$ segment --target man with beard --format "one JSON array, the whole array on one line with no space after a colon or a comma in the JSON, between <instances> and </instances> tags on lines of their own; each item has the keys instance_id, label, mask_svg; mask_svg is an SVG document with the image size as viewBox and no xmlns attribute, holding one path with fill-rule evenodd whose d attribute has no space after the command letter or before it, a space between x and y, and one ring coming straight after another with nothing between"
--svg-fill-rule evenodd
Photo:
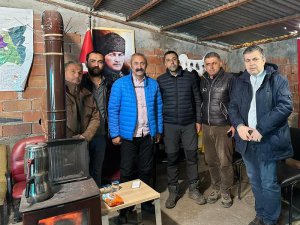
<instances>
[{"instance_id":1,"label":"man with beard","mask_svg":"<svg viewBox=\"0 0 300 225\"><path fill-rule=\"evenodd\" d=\"M179 143L181 139L186 158L186 171L189 182L189 198L193 199L197 204L201 205L206 203L205 199L198 189L198 183L199 179L198 172L198 139L197 134L200 130L200 112L201 104L198 80L196 76L189 72L182 69L179 65L178 53L172 51L167 51L164 55L164 63L167 69L166 73L161 75L157 80L159 84L163 101L164 136L165 152L166 150L168 164L167 169L169 196L165 204L166 208L174 208L179 197L179 186L178 182L179 172Z\"/></svg>"},{"instance_id":2,"label":"man with beard","mask_svg":"<svg viewBox=\"0 0 300 225\"><path fill-rule=\"evenodd\" d=\"M93 51L86 55L86 63L88 70L88 74L85 75L82 80L82 86L89 90L93 95L98 107L100 114L100 126L97 131L89 146L90 156L90 173L99 187L101 186L102 168L105 154L107 134L107 96L106 81L102 73L104 65L104 59L103 54L97 51Z\"/></svg>"},{"instance_id":3,"label":"man with beard","mask_svg":"<svg viewBox=\"0 0 300 225\"><path fill-rule=\"evenodd\" d=\"M158 83L153 79L146 75L147 60L144 54L136 53L132 55L131 64L132 72L127 76L120 78L113 84L108 106L109 118L109 129L113 144L117 145L121 145L121 162L120 166L121 178L121 183L138 178L149 185L153 165L154 151L154 142L158 142L163 129L162 124L162 102ZM120 210L119 223L122 224L127 223L127 216L129 209ZM142 209L147 211L154 212L154 206L150 203L142 203Z\"/></svg>"}]
</instances>

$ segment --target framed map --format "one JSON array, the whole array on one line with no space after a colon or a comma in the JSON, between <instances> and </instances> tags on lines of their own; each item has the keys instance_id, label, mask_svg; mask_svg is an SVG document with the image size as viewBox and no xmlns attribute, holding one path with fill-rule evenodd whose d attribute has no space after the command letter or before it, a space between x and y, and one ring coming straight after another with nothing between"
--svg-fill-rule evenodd
<instances>
[{"instance_id":1,"label":"framed map","mask_svg":"<svg viewBox=\"0 0 300 225\"><path fill-rule=\"evenodd\" d=\"M33 58L33 10L25 9L20 9L0 7L0 91L24 91L25 86L32 62Z\"/></svg>"}]
</instances>

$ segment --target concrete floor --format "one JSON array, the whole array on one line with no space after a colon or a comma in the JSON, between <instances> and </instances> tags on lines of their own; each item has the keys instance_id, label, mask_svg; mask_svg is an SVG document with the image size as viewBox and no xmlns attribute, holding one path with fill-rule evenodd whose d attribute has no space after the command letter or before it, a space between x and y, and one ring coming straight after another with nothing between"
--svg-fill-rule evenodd
<instances>
[{"instance_id":1,"label":"concrete floor","mask_svg":"<svg viewBox=\"0 0 300 225\"><path fill-rule=\"evenodd\" d=\"M188 185L185 179L185 163L184 161L179 165L181 166L180 179L180 187L182 196L177 203L176 207L172 209L165 208L165 200L168 198L166 172L166 163L157 163L157 181L156 190L161 193L162 224L165 225L248 225L251 220L255 217L254 204L254 199L244 169L242 185L242 198L240 201L237 197L237 185L234 186L232 192L234 202L231 208L224 208L221 206L219 201L214 204L199 205L195 204L192 200L187 197ZM199 165L200 181L200 189L206 197L209 192L210 179L209 174L202 155L200 155ZM143 225L155 225L155 216L147 213L143 211ZM282 215L278 225L287 225L287 205L283 203ZM128 224L136 224L136 215L135 211L129 216L129 220ZM110 225L116 225L117 217L117 213L110 215ZM298 215L298 221L293 222L293 225L300 225L300 216ZM14 225L22 225L22 223L18 223Z\"/></svg>"}]
</instances>

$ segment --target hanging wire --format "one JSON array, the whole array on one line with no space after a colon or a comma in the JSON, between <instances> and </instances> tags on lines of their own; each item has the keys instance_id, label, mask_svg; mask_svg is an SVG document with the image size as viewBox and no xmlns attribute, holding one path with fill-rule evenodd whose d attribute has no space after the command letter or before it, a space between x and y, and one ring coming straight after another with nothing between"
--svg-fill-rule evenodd
<instances>
[{"instance_id":1,"label":"hanging wire","mask_svg":"<svg viewBox=\"0 0 300 225\"><path fill-rule=\"evenodd\" d=\"M91 8L90 7L89 20L89 27L90 31L92 28L92 24L91 17L93 9Z\"/></svg>"}]
</instances>

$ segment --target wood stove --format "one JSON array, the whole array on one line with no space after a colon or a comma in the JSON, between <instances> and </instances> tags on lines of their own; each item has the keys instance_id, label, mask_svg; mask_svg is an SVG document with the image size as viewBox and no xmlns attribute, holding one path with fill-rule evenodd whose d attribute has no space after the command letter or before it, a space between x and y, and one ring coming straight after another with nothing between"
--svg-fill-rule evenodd
<instances>
[{"instance_id":1,"label":"wood stove","mask_svg":"<svg viewBox=\"0 0 300 225\"><path fill-rule=\"evenodd\" d=\"M41 202L29 205L23 193L20 206L20 211L23 215L23 225L101 225L101 211L100 192L96 184L93 179L86 180L62 184L54 187L56 190L54 195L51 199Z\"/></svg>"}]
</instances>

